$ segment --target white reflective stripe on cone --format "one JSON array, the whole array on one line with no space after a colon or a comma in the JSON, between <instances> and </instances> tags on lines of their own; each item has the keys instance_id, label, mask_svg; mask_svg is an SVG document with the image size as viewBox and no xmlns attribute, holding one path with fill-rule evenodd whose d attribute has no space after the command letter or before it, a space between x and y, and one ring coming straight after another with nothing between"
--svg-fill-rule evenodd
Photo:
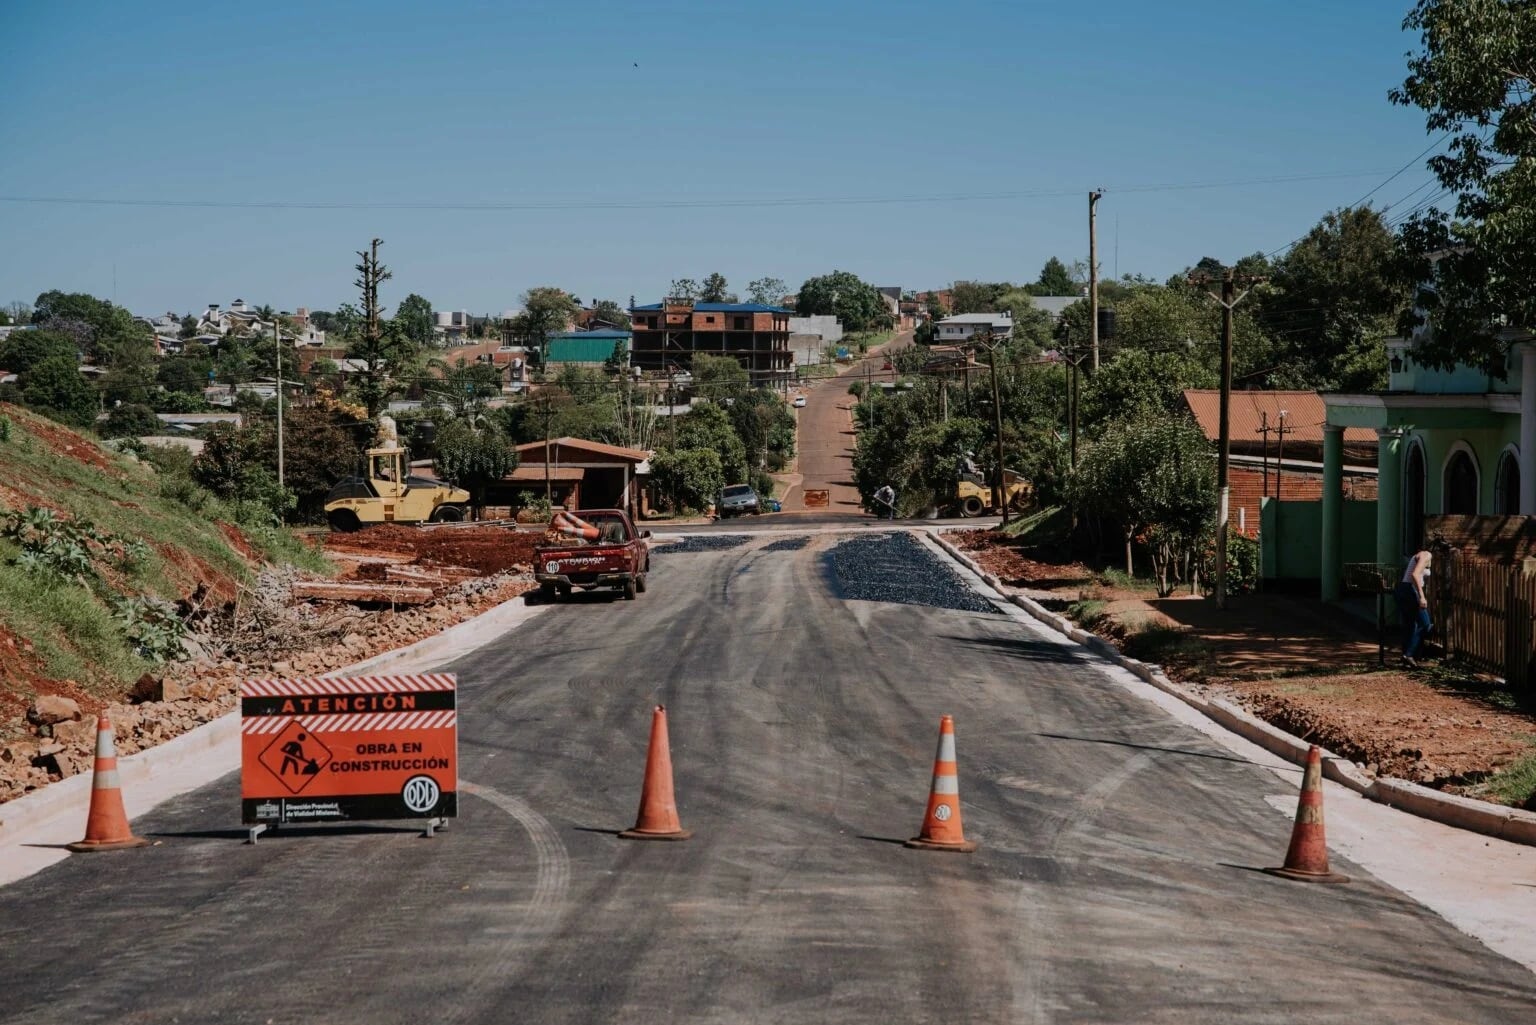
<instances>
[{"instance_id":1,"label":"white reflective stripe on cone","mask_svg":"<svg viewBox=\"0 0 1536 1025\"><path fill-rule=\"evenodd\" d=\"M108 729L98 732L95 755L99 757L115 757L114 736L112 730Z\"/></svg>"},{"instance_id":2,"label":"white reflective stripe on cone","mask_svg":"<svg viewBox=\"0 0 1536 1025\"><path fill-rule=\"evenodd\" d=\"M947 762L956 762L956 757L954 735L950 733L941 733L936 761Z\"/></svg>"},{"instance_id":3,"label":"white reflective stripe on cone","mask_svg":"<svg viewBox=\"0 0 1536 1025\"><path fill-rule=\"evenodd\" d=\"M99 770L94 773L93 789L97 790L120 789L118 769L111 769Z\"/></svg>"},{"instance_id":4,"label":"white reflective stripe on cone","mask_svg":"<svg viewBox=\"0 0 1536 1025\"><path fill-rule=\"evenodd\" d=\"M958 777L953 775L935 775L932 782L932 794L958 795Z\"/></svg>"}]
</instances>

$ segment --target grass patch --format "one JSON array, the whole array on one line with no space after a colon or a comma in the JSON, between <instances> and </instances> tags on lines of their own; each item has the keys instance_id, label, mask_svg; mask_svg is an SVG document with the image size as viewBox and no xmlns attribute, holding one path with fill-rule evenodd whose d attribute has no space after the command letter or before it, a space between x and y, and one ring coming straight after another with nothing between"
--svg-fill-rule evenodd
<instances>
[{"instance_id":1,"label":"grass patch","mask_svg":"<svg viewBox=\"0 0 1536 1025\"><path fill-rule=\"evenodd\" d=\"M1215 666L1214 648L1206 640L1191 632L1163 625L1155 625L1126 636L1121 648L1127 656L1152 664L1209 670Z\"/></svg>"},{"instance_id":2,"label":"grass patch","mask_svg":"<svg viewBox=\"0 0 1536 1025\"><path fill-rule=\"evenodd\" d=\"M1480 784L1477 791L1492 797L1505 804L1524 808L1536 794L1536 744L1533 750L1522 758L1498 771Z\"/></svg>"},{"instance_id":3,"label":"grass patch","mask_svg":"<svg viewBox=\"0 0 1536 1025\"><path fill-rule=\"evenodd\" d=\"M94 693L109 697L151 667L138 655L124 625L114 618L111 605L120 597L174 600L185 596L200 580L227 586L227 581L249 582L253 570L221 530L220 523L237 523L256 554L266 562L289 563L322 573L330 567L323 555L288 530L261 519L261 510L251 506L244 518L197 486L185 475L188 461L169 460L163 474L150 464L102 449L87 437L69 439L70 453L57 452L39 434L61 428L37 420L32 413L5 407L12 434L0 447L0 483L23 496L11 501L48 503L66 519L87 524L119 541L141 541L148 551L131 559L109 560L95 552L88 587L78 580L16 564L21 548L0 539L0 625L33 642L42 670L55 679L72 679ZM107 466L92 462L98 454Z\"/></svg>"},{"instance_id":4,"label":"grass patch","mask_svg":"<svg viewBox=\"0 0 1536 1025\"><path fill-rule=\"evenodd\" d=\"M1092 598L1081 598L1067 606L1066 612L1068 617L1085 628L1091 630L1105 619L1106 602Z\"/></svg>"},{"instance_id":5,"label":"grass patch","mask_svg":"<svg viewBox=\"0 0 1536 1025\"><path fill-rule=\"evenodd\" d=\"M796 365L796 377L801 380L830 378L836 376L836 365L829 363L821 363L817 364L810 364Z\"/></svg>"},{"instance_id":6,"label":"grass patch","mask_svg":"<svg viewBox=\"0 0 1536 1025\"><path fill-rule=\"evenodd\" d=\"M149 668L149 663L134 654L125 632L113 618L110 610L80 583L53 575L25 570L11 563L20 550L8 542L0 542L0 614L13 632L32 641L36 653L49 675L57 679L72 679L94 693L105 694L133 681Z\"/></svg>"},{"instance_id":7,"label":"grass patch","mask_svg":"<svg viewBox=\"0 0 1536 1025\"><path fill-rule=\"evenodd\" d=\"M1156 595L1157 585L1155 581L1150 579L1137 578L1117 569L1107 569L1098 574L1098 579L1102 585L1139 594L1147 594Z\"/></svg>"}]
</instances>

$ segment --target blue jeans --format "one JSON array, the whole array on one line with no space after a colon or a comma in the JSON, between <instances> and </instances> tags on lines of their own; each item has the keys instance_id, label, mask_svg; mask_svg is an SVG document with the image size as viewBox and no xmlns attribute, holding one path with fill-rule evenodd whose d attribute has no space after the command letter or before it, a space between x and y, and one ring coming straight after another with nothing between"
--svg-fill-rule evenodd
<instances>
[{"instance_id":1,"label":"blue jeans","mask_svg":"<svg viewBox=\"0 0 1536 1025\"><path fill-rule=\"evenodd\" d=\"M1411 583L1400 582L1394 590L1394 599L1398 609L1403 631L1403 655L1407 658L1415 657L1423 640L1433 629L1428 609L1420 606L1417 592Z\"/></svg>"}]
</instances>

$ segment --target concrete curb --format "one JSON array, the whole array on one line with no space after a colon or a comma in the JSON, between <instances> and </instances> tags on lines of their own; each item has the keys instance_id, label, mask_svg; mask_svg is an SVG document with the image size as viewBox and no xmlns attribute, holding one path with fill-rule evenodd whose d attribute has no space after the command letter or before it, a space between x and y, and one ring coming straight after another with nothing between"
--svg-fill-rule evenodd
<instances>
[{"instance_id":1,"label":"concrete curb","mask_svg":"<svg viewBox=\"0 0 1536 1025\"><path fill-rule=\"evenodd\" d=\"M929 534L946 554L973 572L1007 600L1047 626L1197 710L1230 731L1296 765L1304 764L1310 744L1281 730L1232 703L1221 699L1203 697L1169 679L1160 668L1126 656L1111 644L1024 596L1006 593L995 575L984 572L980 566L935 530ZM1323 776L1376 802L1447 825L1536 847L1536 813L1505 807L1442 792L1392 777L1369 777L1351 761L1323 749Z\"/></svg>"},{"instance_id":2,"label":"concrete curb","mask_svg":"<svg viewBox=\"0 0 1536 1025\"><path fill-rule=\"evenodd\" d=\"M239 767L239 712L236 708L162 744L118 759L125 801L130 819L147 812L163 801L203 785ZM542 606L528 606L521 594L459 624L421 640L325 674L339 676L391 668L420 670L456 657L490 641L489 631L503 632L544 611ZM82 829L93 775L85 771L0 806L0 849L25 842L22 836L58 825L65 816ZM6 873L0 873L0 885L15 880Z\"/></svg>"}]
</instances>

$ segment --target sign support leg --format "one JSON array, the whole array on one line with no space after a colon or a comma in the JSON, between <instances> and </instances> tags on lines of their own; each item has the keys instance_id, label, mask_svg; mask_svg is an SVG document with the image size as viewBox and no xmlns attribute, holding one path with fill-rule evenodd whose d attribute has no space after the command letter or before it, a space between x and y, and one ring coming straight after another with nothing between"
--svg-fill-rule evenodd
<instances>
[{"instance_id":1,"label":"sign support leg","mask_svg":"<svg viewBox=\"0 0 1536 1025\"><path fill-rule=\"evenodd\" d=\"M269 829L265 823L248 827L248 838L247 843L250 845L255 845L259 835Z\"/></svg>"}]
</instances>

